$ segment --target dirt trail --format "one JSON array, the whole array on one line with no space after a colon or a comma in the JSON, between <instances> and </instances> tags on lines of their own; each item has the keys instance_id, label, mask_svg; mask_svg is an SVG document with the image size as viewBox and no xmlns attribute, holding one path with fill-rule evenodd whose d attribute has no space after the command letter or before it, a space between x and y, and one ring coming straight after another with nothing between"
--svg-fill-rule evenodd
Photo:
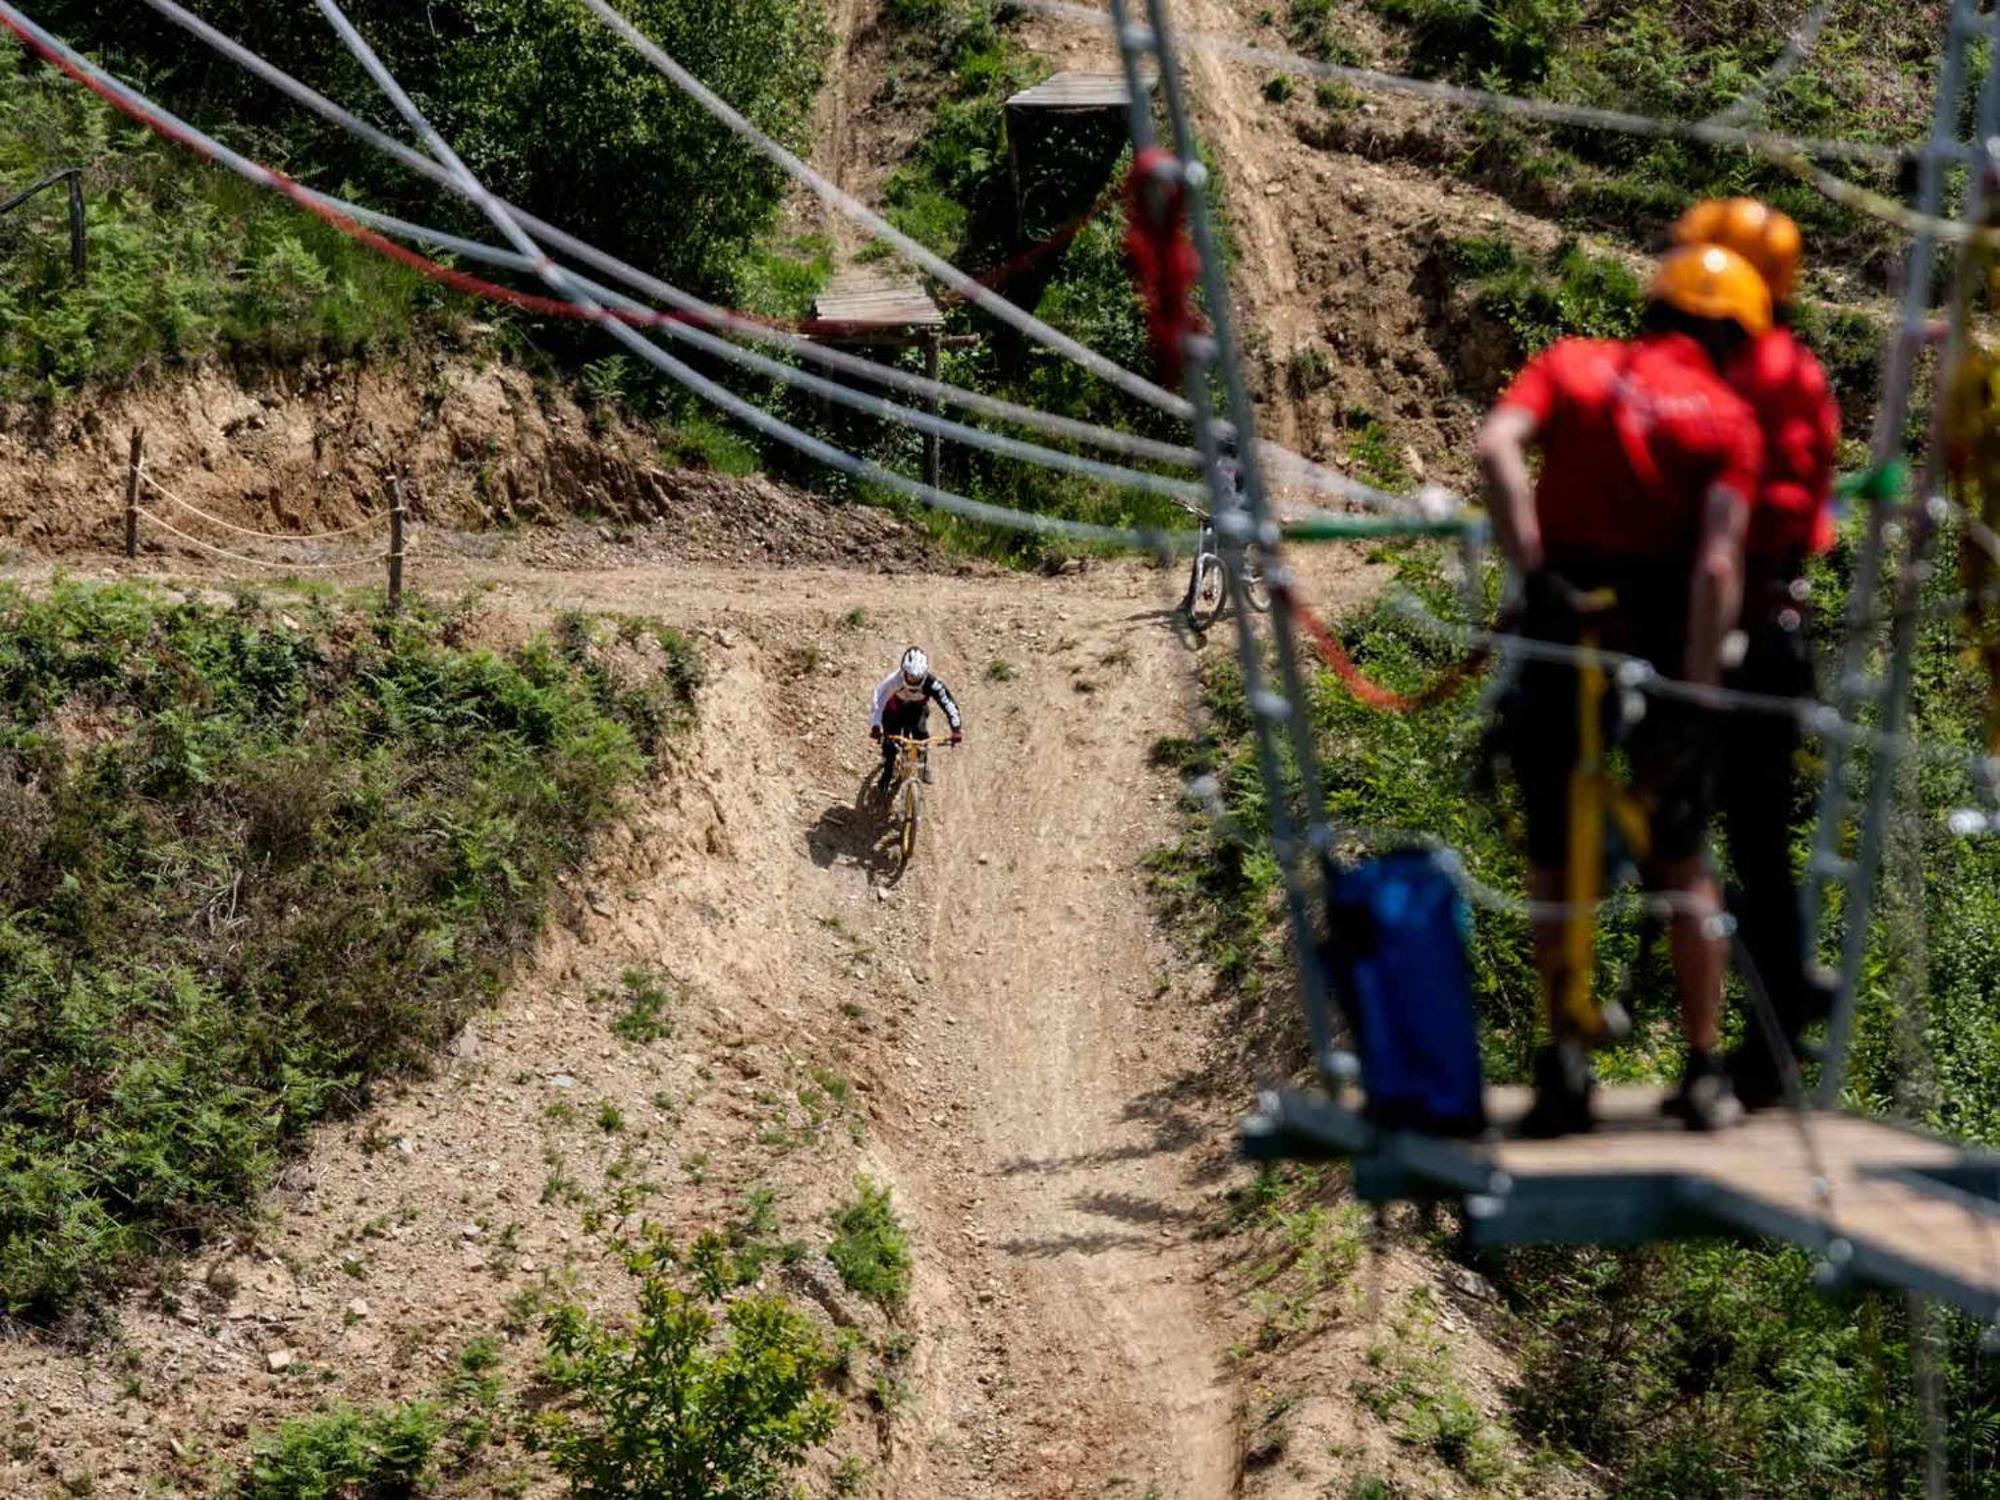
<instances>
[{"instance_id":1,"label":"dirt trail","mask_svg":"<svg viewBox=\"0 0 2000 1500\"><path fill-rule=\"evenodd\" d=\"M1215 1218L1213 1167L1229 1121L1180 1102L1209 1042L1201 977L1177 974L1144 890L1142 859L1175 828L1174 779L1146 761L1155 739L1191 730L1191 649L1170 627L1177 577L1123 563L1057 579L691 567L545 572L498 561L434 566L425 584L445 595L478 579L490 628L505 635L566 609L647 611L705 635L714 675L687 763L575 888L576 903L495 1013L476 1022L442 1071L324 1136L286 1175L261 1232L198 1258L167 1302L134 1295L117 1311L129 1365L18 1342L0 1346L0 1392L47 1413L33 1454L0 1465L0 1491L35 1494L34 1479L88 1471L113 1496L240 1452L243 1433L307 1409L326 1388L358 1402L426 1394L457 1344L498 1325L522 1288L567 1276L594 1302L621 1291L558 1178L592 1194L637 1171L661 1185L652 1211L681 1230L722 1220L750 1187L772 1188L787 1231L822 1247L827 1214L861 1170L893 1184L916 1252L907 1403L863 1437L883 1496L1093 1496L1120 1481L1182 1500L1218 1500L1238 1492L1238 1405L1198 1232ZM874 754L864 735L866 695L908 639L923 640L968 711L966 748L942 757L915 868L896 881L872 846L878 828L853 805ZM649 1048L615 1044L594 995L634 963L665 971L684 997L676 1036ZM854 1081L854 1134L800 1116L788 1101L820 1069ZM823 1262L802 1288L846 1322L856 1315ZM624 1114L616 1137L594 1125L601 1100Z\"/></svg>"},{"instance_id":2,"label":"dirt trail","mask_svg":"<svg viewBox=\"0 0 2000 1500\"><path fill-rule=\"evenodd\" d=\"M807 728L794 764L782 732L752 753L764 787L808 786L788 842L751 867L729 930L756 951L766 946L810 1036L830 994L794 936L806 915L869 954L860 988L896 1015L896 1041L862 1049L882 1108L867 1165L918 1210L917 1442L898 1444L884 1475L886 1494L1024 1497L1095 1493L1119 1478L1189 1500L1230 1495L1236 1482L1235 1408L1194 1234L1207 1221L1198 1184L1219 1126L1176 1108L1175 1083L1196 1070L1204 1037L1150 909L1139 861L1173 832L1175 783L1145 764L1156 738L1190 732L1190 657L1168 618L1179 579L1123 565L1072 579L886 580L812 571L787 575L781 591L752 576L687 580L684 598L730 601L715 617L747 630L781 678L809 640L822 655L811 675L785 680L779 715ZM910 876L890 885L852 792L870 763L857 712L905 639L925 642L969 713L967 748L939 759L931 822ZM613 575L558 582L567 602L649 609L641 578ZM550 579L499 576L498 597L545 605ZM827 627L851 607L869 617L847 640ZM730 985L770 983L772 964ZM1015 669L1007 682L988 675L997 660Z\"/></svg>"}]
</instances>

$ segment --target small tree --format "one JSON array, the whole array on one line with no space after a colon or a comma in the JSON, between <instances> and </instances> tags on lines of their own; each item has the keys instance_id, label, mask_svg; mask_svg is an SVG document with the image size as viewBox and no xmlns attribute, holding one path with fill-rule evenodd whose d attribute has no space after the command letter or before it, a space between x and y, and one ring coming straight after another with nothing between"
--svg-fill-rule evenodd
<instances>
[{"instance_id":1,"label":"small tree","mask_svg":"<svg viewBox=\"0 0 2000 1500\"><path fill-rule=\"evenodd\" d=\"M819 1330L784 1297L758 1294L720 1303L677 1286L677 1253L663 1234L650 1230L624 1257L639 1286L639 1308L631 1325L604 1323L576 1305L558 1306L543 1321L550 1348L546 1374L570 1401L538 1418L530 1438L584 1500L760 1500L776 1495L806 1454L832 1434L837 1405L818 1386L830 1356Z\"/></svg>"}]
</instances>

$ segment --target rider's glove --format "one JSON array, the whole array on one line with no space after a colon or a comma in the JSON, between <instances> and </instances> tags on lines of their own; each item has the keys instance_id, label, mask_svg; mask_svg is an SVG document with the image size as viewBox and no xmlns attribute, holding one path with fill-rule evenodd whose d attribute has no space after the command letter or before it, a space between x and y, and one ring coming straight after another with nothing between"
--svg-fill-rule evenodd
<instances>
[{"instance_id":1,"label":"rider's glove","mask_svg":"<svg viewBox=\"0 0 2000 1500\"><path fill-rule=\"evenodd\" d=\"M883 738L883 728L879 725L871 725L870 730L871 739L878 741Z\"/></svg>"},{"instance_id":2,"label":"rider's glove","mask_svg":"<svg viewBox=\"0 0 2000 1500\"><path fill-rule=\"evenodd\" d=\"M961 731L953 730L950 736L950 744L957 747L963 743L963 735Z\"/></svg>"}]
</instances>

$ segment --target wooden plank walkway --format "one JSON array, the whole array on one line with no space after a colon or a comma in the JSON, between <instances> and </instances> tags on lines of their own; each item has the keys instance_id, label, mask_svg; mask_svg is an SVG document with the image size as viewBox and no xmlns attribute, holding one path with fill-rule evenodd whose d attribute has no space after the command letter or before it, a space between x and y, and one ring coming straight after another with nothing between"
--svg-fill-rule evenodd
<instances>
[{"instance_id":1,"label":"wooden plank walkway","mask_svg":"<svg viewBox=\"0 0 2000 1500\"><path fill-rule=\"evenodd\" d=\"M1850 1279L1924 1292L1989 1321L2000 1318L2000 1158L1879 1119L1832 1111L1762 1111L1734 1129L1703 1135L1660 1116L1658 1089L1621 1086L1599 1089L1596 1131L1550 1141L1525 1140L1508 1134L1528 1105L1525 1089L1489 1089L1488 1110L1498 1130L1485 1141L1452 1141L1376 1129L1323 1098L1289 1094L1270 1100L1245 1129L1245 1151L1254 1156L1346 1156L1355 1158L1357 1191L1375 1200L1456 1195L1464 1200L1468 1235L1476 1243L1633 1243L1717 1231L1776 1237L1820 1255L1829 1280Z\"/></svg>"}]
</instances>

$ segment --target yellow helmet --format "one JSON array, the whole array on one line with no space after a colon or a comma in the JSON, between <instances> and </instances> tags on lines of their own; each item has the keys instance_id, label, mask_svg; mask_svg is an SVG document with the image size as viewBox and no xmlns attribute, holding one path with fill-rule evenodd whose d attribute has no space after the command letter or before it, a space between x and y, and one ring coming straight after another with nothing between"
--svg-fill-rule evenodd
<instances>
[{"instance_id":1,"label":"yellow helmet","mask_svg":"<svg viewBox=\"0 0 2000 1500\"><path fill-rule=\"evenodd\" d=\"M1659 264L1649 295L1695 318L1732 319L1754 338L1768 331L1772 323L1772 295L1764 278L1746 258L1716 244L1683 246L1668 253Z\"/></svg>"},{"instance_id":2,"label":"yellow helmet","mask_svg":"<svg viewBox=\"0 0 2000 1500\"><path fill-rule=\"evenodd\" d=\"M1680 245L1716 244L1743 257L1765 278L1774 301L1784 302L1794 291L1802 252L1802 237L1795 220L1757 200L1741 198L1703 200L1687 210L1674 227L1673 238Z\"/></svg>"}]
</instances>

